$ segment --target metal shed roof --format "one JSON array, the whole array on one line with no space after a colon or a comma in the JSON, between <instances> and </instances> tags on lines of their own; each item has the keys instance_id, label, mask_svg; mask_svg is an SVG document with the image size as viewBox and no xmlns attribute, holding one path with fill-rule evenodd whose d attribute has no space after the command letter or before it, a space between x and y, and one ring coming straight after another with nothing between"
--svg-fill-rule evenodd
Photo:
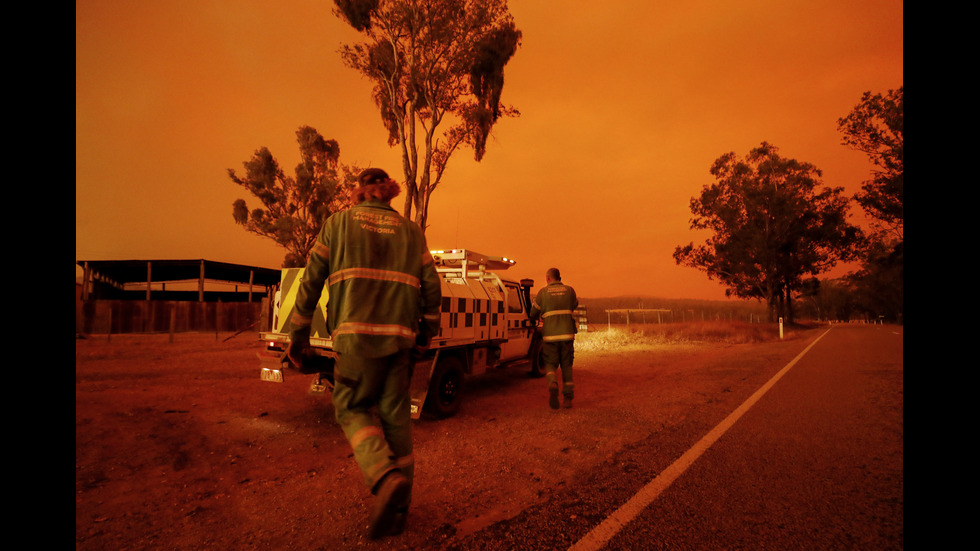
<instances>
[{"instance_id":1,"label":"metal shed roof","mask_svg":"<svg viewBox=\"0 0 980 551\"><path fill-rule=\"evenodd\" d=\"M94 272L118 284L146 282L148 278L148 266L150 278L154 282L196 280L201 278L202 265L204 272L204 279L214 281L224 281L248 284L250 280L257 285L273 285L279 283L282 270L198 259L185 260L98 260L92 261L80 260L75 263L83 268L87 266Z\"/></svg>"}]
</instances>

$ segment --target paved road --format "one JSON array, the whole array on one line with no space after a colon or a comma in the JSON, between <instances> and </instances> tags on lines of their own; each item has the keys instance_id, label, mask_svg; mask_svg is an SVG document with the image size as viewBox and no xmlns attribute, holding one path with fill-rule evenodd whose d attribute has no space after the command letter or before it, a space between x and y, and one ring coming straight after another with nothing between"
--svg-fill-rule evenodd
<instances>
[{"instance_id":1,"label":"paved road","mask_svg":"<svg viewBox=\"0 0 980 551\"><path fill-rule=\"evenodd\" d=\"M578 550L697 549L902 549L904 516L903 441L903 328L895 326L837 325L800 346L800 355L782 367L771 382L710 430L701 432L682 453L673 453L670 466L656 468L646 479L649 484L625 497L613 487L586 489L555 504L525 514L500 530L522 535L518 549L570 548ZM638 462L662 453L663 445L651 442L647 450L639 448L627 451ZM540 534L571 533L571 537L547 542ZM626 464L632 460L621 458L610 465ZM596 481L613 478L597 476Z\"/></svg>"}]
</instances>

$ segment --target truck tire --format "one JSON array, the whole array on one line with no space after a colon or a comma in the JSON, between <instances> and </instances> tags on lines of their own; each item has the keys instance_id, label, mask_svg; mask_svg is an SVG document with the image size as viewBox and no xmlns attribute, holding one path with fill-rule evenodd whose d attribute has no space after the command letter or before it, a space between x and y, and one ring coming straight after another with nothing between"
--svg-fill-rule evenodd
<instances>
[{"instance_id":1,"label":"truck tire","mask_svg":"<svg viewBox=\"0 0 980 551\"><path fill-rule=\"evenodd\" d=\"M426 408L432 413L441 418L449 417L455 414L459 408L461 402L464 373L461 362L457 357L448 356L439 360L432 377L425 404Z\"/></svg>"}]
</instances>

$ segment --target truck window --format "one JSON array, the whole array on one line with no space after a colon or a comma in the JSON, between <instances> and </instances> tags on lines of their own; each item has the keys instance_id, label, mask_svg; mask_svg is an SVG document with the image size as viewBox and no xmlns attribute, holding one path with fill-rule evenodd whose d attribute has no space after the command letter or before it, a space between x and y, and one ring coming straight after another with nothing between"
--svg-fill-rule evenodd
<instances>
[{"instance_id":1,"label":"truck window","mask_svg":"<svg viewBox=\"0 0 980 551\"><path fill-rule=\"evenodd\" d=\"M507 285L507 295L508 311L511 313L523 313L523 308L520 299L520 288L516 286Z\"/></svg>"}]
</instances>

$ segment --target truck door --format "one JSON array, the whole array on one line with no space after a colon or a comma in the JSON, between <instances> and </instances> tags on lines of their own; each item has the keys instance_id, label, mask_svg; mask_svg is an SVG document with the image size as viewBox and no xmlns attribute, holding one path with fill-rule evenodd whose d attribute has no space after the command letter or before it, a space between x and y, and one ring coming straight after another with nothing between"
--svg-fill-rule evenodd
<instances>
[{"instance_id":1,"label":"truck door","mask_svg":"<svg viewBox=\"0 0 980 551\"><path fill-rule=\"evenodd\" d=\"M533 328L530 324L521 296L522 288L515 283L505 282L505 312L507 328L507 342L501 346L501 362L526 356L530 347L533 334Z\"/></svg>"}]
</instances>

